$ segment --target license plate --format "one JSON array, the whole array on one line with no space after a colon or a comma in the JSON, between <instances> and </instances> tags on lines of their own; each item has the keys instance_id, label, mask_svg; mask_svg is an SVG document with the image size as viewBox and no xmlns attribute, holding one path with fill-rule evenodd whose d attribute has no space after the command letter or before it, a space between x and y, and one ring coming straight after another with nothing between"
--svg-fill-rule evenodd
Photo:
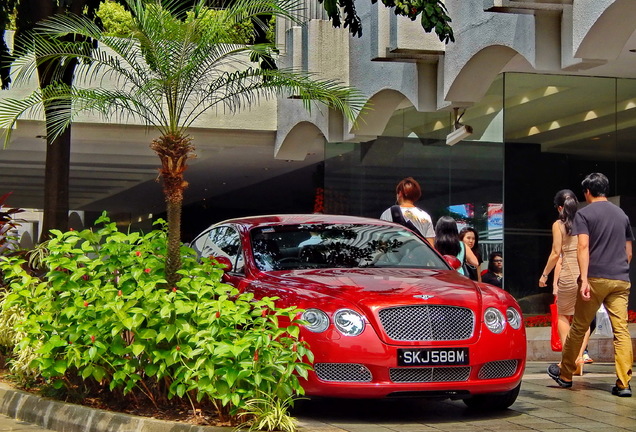
<instances>
[{"instance_id":1,"label":"license plate","mask_svg":"<svg viewBox=\"0 0 636 432\"><path fill-rule=\"evenodd\" d=\"M398 366L432 366L455 365L465 365L469 364L469 353L468 348L417 348L413 349L398 349Z\"/></svg>"}]
</instances>

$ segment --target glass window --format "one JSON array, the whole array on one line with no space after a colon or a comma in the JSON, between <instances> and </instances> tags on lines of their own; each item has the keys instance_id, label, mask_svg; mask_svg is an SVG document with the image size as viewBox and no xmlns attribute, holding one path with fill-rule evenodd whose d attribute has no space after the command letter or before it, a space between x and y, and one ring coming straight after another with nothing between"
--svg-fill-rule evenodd
<instances>
[{"instance_id":1,"label":"glass window","mask_svg":"<svg viewBox=\"0 0 636 432\"><path fill-rule=\"evenodd\" d=\"M422 189L422 198L415 204L431 215L434 224L442 215L451 215L457 220L459 228L472 225L479 233L478 248L485 259L491 251L503 249L503 193L504 157L503 134L503 75L495 81L486 95L480 102L458 111L460 123L472 127L472 134L452 147L445 143L454 121L454 115L451 109L431 113L419 112L412 106L395 110L382 135L371 141L360 143L327 143L325 153L325 211L329 213L358 215L379 218L383 211L396 203L395 190L397 183L406 177L415 177Z\"/></svg>"},{"instance_id":2,"label":"glass window","mask_svg":"<svg viewBox=\"0 0 636 432\"><path fill-rule=\"evenodd\" d=\"M222 256L229 258L232 263L232 273L244 273L244 260L241 246L239 233L234 228L226 226L211 228L207 233L200 236L193 242L193 247L197 252L199 257Z\"/></svg>"},{"instance_id":3,"label":"glass window","mask_svg":"<svg viewBox=\"0 0 636 432\"><path fill-rule=\"evenodd\" d=\"M256 229L251 233L253 254L257 265L263 271L294 269L321 268L367 268L372 267L395 268L424 268L449 269L448 265L433 251L431 247L410 231L379 225L320 225L296 225L272 227Z\"/></svg>"}]
</instances>

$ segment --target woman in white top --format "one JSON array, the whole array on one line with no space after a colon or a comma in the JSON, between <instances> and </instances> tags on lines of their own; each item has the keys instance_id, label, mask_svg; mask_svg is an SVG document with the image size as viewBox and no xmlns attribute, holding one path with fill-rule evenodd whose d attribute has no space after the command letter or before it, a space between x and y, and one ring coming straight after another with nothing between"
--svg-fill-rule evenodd
<instances>
[{"instance_id":1,"label":"woman in white top","mask_svg":"<svg viewBox=\"0 0 636 432\"><path fill-rule=\"evenodd\" d=\"M410 221L420 234L429 241L429 242L434 247L435 235L434 227L430 215L423 210L415 206L415 202L420 199L422 193L419 183L411 177L407 177L398 183L396 190L396 198L403 221ZM392 221L404 224L403 222L393 217L392 208L389 208L382 213L380 219L388 221Z\"/></svg>"}]
</instances>

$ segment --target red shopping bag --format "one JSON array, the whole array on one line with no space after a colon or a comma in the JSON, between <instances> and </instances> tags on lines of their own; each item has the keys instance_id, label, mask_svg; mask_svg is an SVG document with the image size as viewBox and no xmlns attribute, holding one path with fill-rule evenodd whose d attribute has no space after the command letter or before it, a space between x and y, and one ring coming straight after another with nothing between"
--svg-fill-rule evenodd
<instances>
[{"instance_id":1,"label":"red shopping bag","mask_svg":"<svg viewBox=\"0 0 636 432\"><path fill-rule=\"evenodd\" d=\"M558 352L562 351L562 345L558 331L558 314L557 307L556 303L550 304L551 322L551 350Z\"/></svg>"}]
</instances>

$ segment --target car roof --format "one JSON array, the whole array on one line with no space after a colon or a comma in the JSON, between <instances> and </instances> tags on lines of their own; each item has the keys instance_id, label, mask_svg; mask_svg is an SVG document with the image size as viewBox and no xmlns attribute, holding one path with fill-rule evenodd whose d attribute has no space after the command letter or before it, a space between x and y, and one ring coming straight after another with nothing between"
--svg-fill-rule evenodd
<instances>
[{"instance_id":1,"label":"car roof","mask_svg":"<svg viewBox=\"0 0 636 432\"><path fill-rule=\"evenodd\" d=\"M378 219L354 216L319 214L279 214L275 215L270 215L254 216L229 219L215 224L212 226L231 223L242 225L246 228L249 229L259 226L288 225L305 224L369 224L378 225L397 226L393 223Z\"/></svg>"}]
</instances>

